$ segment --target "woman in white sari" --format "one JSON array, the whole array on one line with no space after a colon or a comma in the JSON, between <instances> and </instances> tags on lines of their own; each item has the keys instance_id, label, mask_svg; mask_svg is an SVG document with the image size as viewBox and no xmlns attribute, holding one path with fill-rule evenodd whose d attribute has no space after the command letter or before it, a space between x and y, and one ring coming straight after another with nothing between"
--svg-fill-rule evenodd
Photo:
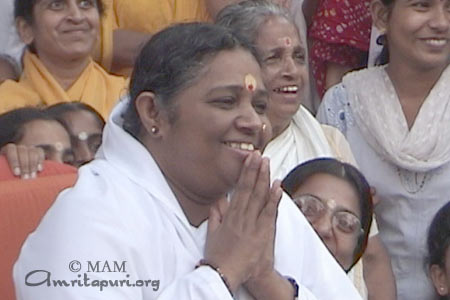
<instances>
[{"instance_id":1,"label":"woman in white sari","mask_svg":"<svg viewBox=\"0 0 450 300\"><path fill-rule=\"evenodd\" d=\"M439 208L448 201L450 172L450 67L450 1L431 0L427 1L387 0L377 0L371 5L375 24L384 35L385 49L383 53L388 55L388 64L351 73L344 77L343 82L330 90L325 97L318 114L319 120L338 128L346 135L361 170L375 188L380 201L376 208L381 237L390 252L397 285L398 300L434 300L434 291L425 273L422 262L425 255L426 228Z\"/></svg>"},{"instance_id":2,"label":"woman in white sari","mask_svg":"<svg viewBox=\"0 0 450 300\"><path fill-rule=\"evenodd\" d=\"M297 28L290 14L284 9L267 1L255 1L249 0L225 8L218 14L216 22L230 28L248 40L255 46L262 68L264 82L270 94L270 102L268 113L273 129L273 138L264 151L264 155L270 158L272 179L282 179L296 166L310 159L321 157L334 157L349 163L355 164L350 148L344 136L336 129L330 126L322 125L302 106L302 102L308 94L309 81L307 69L306 48ZM368 279L369 291L374 299L394 299L389 296L394 289L392 285L393 278L386 252L384 248L376 234L376 229L372 229L368 250L370 259L368 263L371 271L364 274ZM368 297L363 279L361 263L354 270L355 284L363 296ZM378 288L377 278L391 279L391 283L386 285L385 293Z\"/></svg>"},{"instance_id":3,"label":"woman in white sari","mask_svg":"<svg viewBox=\"0 0 450 300\"><path fill-rule=\"evenodd\" d=\"M245 299L310 300L319 299L360 300L358 293L292 202L282 196L279 182L270 183L269 160L260 156L270 127L266 114L268 94L263 82L260 68L249 46L226 29L216 25L196 23L176 25L158 33L147 43L137 61L130 86L130 100L121 102L114 110L104 130L103 141L95 160L80 169L78 180L73 188L61 194L36 230L26 241L13 271L19 299L98 299L173 300Z\"/></svg>"}]
</instances>

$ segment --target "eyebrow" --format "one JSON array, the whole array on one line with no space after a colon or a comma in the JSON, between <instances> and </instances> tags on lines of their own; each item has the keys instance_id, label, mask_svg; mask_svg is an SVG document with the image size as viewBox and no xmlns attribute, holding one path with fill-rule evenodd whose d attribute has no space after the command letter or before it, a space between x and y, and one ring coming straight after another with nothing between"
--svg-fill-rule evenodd
<instances>
[{"instance_id":1,"label":"eyebrow","mask_svg":"<svg viewBox=\"0 0 450 300\"><path fill-rule=\"evenodd\" d=\"M274 53L281 53L285 51L287 49L283 47L275 47L270 49L261 51L261 53L265 54ZM293 52L299 52L306 53L304 46L298 45L294 47Z\"/></svg>"}]
</instances>

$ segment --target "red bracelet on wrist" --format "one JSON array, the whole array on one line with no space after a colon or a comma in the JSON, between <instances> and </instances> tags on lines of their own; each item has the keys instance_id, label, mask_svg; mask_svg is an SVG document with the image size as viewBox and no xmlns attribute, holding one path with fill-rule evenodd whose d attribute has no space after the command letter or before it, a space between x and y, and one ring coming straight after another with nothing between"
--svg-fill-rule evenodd
<instances>
[{"instance_id":1,"label":"red bracelet on wrist","mask_svg":"<svg viewBox=\"0 0 450 300\"><path fill-rule=\"evenodd\" d=\"M197 265L196 264L196 269L202 266L207 266L214 270L220 277L225 285L227 289L233 298L233 295L229 282L227 278L222 272L218 266L205 259L201 259Z\"/></svg>"}]
</instances>

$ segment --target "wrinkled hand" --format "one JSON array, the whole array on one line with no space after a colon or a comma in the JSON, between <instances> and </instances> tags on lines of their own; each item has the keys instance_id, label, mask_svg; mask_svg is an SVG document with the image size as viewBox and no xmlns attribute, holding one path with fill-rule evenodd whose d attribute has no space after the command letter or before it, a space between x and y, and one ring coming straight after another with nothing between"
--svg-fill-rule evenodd
<instances>
[{"instance_id":1,"label":"wrinkled hand","mask_svg":"<svg viewBox=\"0 0 450 300\"><path fill-rule=\"evenodd\" d=\"M226 276L232 292L236 291L239 286L251 278L258 276L269 269L273 269L273 248L278 204L281 198L282 191L278 183L270 188L270 181L269 162L267 158L262 158L258 151L248 156L242 169L240 177L230 203L220 202L211 208L208 224L208 232L205 249L205 259L217 265ZM264 263L260 259L264 257Z\"/></svg>"},{"instance_id":2,"label":"wrinkled hand","mask_svg":"<svg viewBox=\"0 0 450 300\"><path fill-rule=\"evenodd\" d=\"M38 172L42 171L42 165L45 158L45 154L43 149L37 147L29 146L18 145L11 143L9 143L0 150L0 154L5 155L12 172L15 176L19 176L23 179L35 178Z\"/></svg>"}]
</instances>

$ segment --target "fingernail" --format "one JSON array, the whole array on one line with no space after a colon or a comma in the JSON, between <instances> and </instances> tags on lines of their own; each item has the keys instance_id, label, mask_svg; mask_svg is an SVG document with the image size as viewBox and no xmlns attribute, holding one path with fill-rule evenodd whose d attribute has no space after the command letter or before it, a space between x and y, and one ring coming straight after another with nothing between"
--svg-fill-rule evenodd
<instances>
[{"instance_id":1,"label":"fingernail","mask_svg":"<svg viewBox=\"0 0 450 300\"><path fill-rule=\"evenodd\" d=\"M251 166L257 168L260 166L261 162L261 155L260 157L257 153L252 160L251 162Z\"/></svg>"},{"instance_id":2,"label":"fingernail","mask_svg":"<svg viewBox=\"0 0 450 300\"><path fill-rule=\"evenodd\" d=\"M17 168L14 168L13 173L15 176L20 176L21 172L19 167L15 167Z\"/></svg>"},{"instance_id":3,"label":"fingernail","mask_svg":"<svg viewBox=\"0 0 450 300\"><path fill-rule=\"evenodd\" d=\"M43 169L43 168L42 164L38 164L37 169L39 170L37 171L42 171Z\"/></svg>"},{"instance_id":4,"label":"fingernail","mask_svg":"<svg viewBox=\"0 0 450 300\"><path fill-rule=\"evenodd\" d=\"M247 156L245 160L245 166L249 166L251 164L252 160L252 155L251 154L247 155Z\"/></svg>"},{"instance_id":5,"label":"fingernail","mask_svg":"<svg viewBox=\"0 0 450 300\"><path fill-rule=\"evenodd\" d=\"M31 178L36 178L36 172L35 171L31 173Z\"/></svg>"}]
</instances>

